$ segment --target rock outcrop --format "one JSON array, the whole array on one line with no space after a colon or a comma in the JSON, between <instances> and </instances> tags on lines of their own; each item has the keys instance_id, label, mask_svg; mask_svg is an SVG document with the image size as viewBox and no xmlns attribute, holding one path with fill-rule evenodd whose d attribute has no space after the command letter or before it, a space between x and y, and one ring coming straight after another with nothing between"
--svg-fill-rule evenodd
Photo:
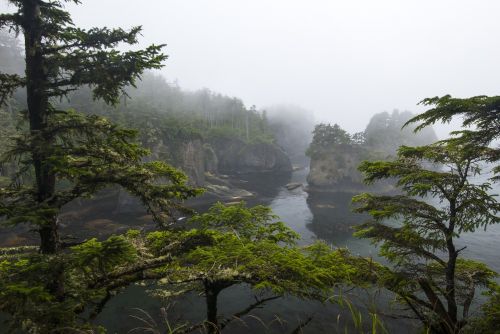
<instances>
[{"instance_id":1,"label":"rock outcrop","mask_svg":"<svg viewBox=\"0 0 500 334\"><path fill-rule=\"evenodd\" d=\"M357 191L362 189L362 176L357 167L364 157L360 148L350 150L346 149L334 151L325 151L323 154L314 156L310 162L310 170L307 179L309 185L309 189L324 190L347 191Z\"/></svg>"},{"instance_id":2,"label":"rock outcrop","mask_svg":"<svg viewBox=\"0 0 500 334\"><path fill-rule=\"evenodd\" d=\"M370 122L365 131L351 135L336 125L322 124L315 126L313 141L308 150L310 158L310 171L307 178L309 191L356 192L366 191L387 192L394 190L393 182L389 181L378 182L368 188L363 182L363 178L358 169L359 164L365 160L389 160L395 158L398 147L402 145L413 146L425 145L436 141L437 137L432 128L427 128L423 131L415 134L412 127L406 127L401 131L402 126L414 115L409 112L401 112L395 111L391 114L383 113L375 115Z\"/></svg>"},{"instance_id":3,"label":"rock outcrop","mask_svg":"<svg viewBox=\"0 0 500 334\"><path fill-rule=\"evenodd\" d=\"M262 142L260 143L252 143L248 144L241 140L233 140L229 141L222 139L212 140L212 144L218 158L218 171L225 173L238 173L261 172L288 172L292 171L292 166L288 157L284 151L275 144Z\"/></svg>"},{"instance_id":4,"label":"rock outcrop","mask_svg":"<svg viewBox=\"0 0 500 334\"><path fill-rule=\"evenodd\" d=\"M187 174L191 185L201 187L207 185L206 174L216 175L220 173L229 174L263 172L292 172L292 166L289 158L281 148L274 144L265 142L255 143L247 143L242 140L233 138L218 138L205 141L199 136L182 140L178 140L173 143L166 141L161 141L152 147L152 155L151 159L167 161Z\"/></svg>"},{"instance_id":5,"label":"rock outcrop","mask_svg":"<svg viewBox=\"0 0 500 334\"><path fill-rule=\"evenodd\" d=\"M201 186L205 184L205 152L203 142L199 139L191 140L181 144L178 148L180 157L180 164L178 167L182 169L188 176L191 183L196 186Z\"/></svg>"}]
</instances>

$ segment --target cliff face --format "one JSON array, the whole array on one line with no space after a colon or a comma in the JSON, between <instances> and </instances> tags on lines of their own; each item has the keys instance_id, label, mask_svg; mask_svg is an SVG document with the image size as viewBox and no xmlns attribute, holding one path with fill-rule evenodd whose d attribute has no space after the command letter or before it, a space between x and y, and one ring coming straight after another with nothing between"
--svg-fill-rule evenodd
<instances>
[{"instance_id":1,"label":"cliff face","mask_svg":"<svg viewBox=\"0 0 500 334\"><path fill-rule=\"evenodd\" d=\"M151 149L152 153L151 159L167 161L187 174L191 185L202 187L211 182L207 178L207 173L213 176L223 172L231 174L238 173L269 172L288 172L292 170L292 166L288 157L280 147L270 143L254 143L248 144L241 140L232 138L217 138L206 142L200 137L191 137L173 142L165 140L157 142Z\"/></svg>"},{"instance_id":2,"label":"cliff face","mask_svg":"<svg viewBox=\"0 0 500 334\"><path fill-rule=\"evenodd\" d=\"M359 149L348 150L344 149L335 151L325 151L323 154L314 156L310 162L310 170L307 179L309 186L318 190L327 190L334 189L338 191L354 191L360 189L362 184L362 177L356 166L363 160L362 153Z\"/></svg>"},{"instance_id":3,"label":"cliff face","mask_svg":"<svg viewBox=\"0 0 500 334\"><path fill-rule=\"evenodd\" d=\"M160 139L155 144L150 146L151 154L148 158L148 160L163 160L182 170L189 177L189 183L194 186L203 186L205 182L205 151L204 144L201 137L194 137L172 142L167 139Z\"/></svg>"},{"instance_id":4,"label":"cliff face","mask_svg":"<svg viewBox=\"0 0 500 334\"><path fill-rule=\"evenodd\" d=\"M169 161L187 174L192 185L205 188L206 192L196 200L202 202L212 202L220 200L236 200L254 196L255 194L241 188L241 184L223 174L274 172L290 172L292 168L289 158L279 147L270 143L254 143L250 144L234 138L219 138L204 142L201 138L187 140L172 147L169 153L174 160Z\"/></svg>"},{"instance_id":5,"label":"cliff face","mask_svg":"<svg viewBox=\"0 0 500 334\"><path fill-rule=\"evenodd\" d=\"M196 139L183 143L179 146L180 156L180 168L188 175L189 179L192 184L197 186L201 186L205 184L205 153L203 143L200 139Z\"/></svg>"},{"instance_id":6,"label":"cliff face","mask_svg":"<svg viewBox=\"0 0 500 334\"><path fill-rule=\"evenodd\" d=\"M271 172L288 172L292 170L292 166L288 157L282 149L275 145L270 143L254 143L248 144L240 140L228 140L220 138L211 142L218 159L218 171L225 173Z\"/></svg>"}]
</instances>

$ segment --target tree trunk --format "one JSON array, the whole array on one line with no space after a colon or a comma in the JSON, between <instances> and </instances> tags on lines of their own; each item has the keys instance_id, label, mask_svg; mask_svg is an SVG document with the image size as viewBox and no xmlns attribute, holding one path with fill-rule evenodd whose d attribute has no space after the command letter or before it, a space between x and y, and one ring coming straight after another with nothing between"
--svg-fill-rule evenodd
<instances>
[{"instance_id":1,"label":"tree trunk","mask_svg":"<svg viewBox=\"0 0 500 334\"><path fill-rule=\"evenodd\" d=\"M212 334L216 334L220 333L218 321L217 316L217 303L218 295L221 290L213 283L206 280L204 283L205 294L207 310L207 317L206 321L207 325L207 333Z\"/></svg>"},{"instance_id":2,"label":"tree trunk","mask_svg":"<svg viewBox=\"0 0 500 334\"><path fill-rule=\"evenodd\" d=\"M54 219L53 224L47 225L49 226L44 226L39 229L39 233L41 241L40 248L40 252L44 254L54 254L59 251L60 241L58 231L57 221L58 220Z\"/></svg>"},{"instance_id":3,"label":"tree trunk","mask_svg":"<svg viewBox=\"0 0 500 334\"><path fill-rule=\"evenodd\" d=\"M446 234L448 255L448 262L445 274L446 280L446 296L448 313L451 324L450 333L458 333L460 329L458 319L458 313L455 288L455 273L458 254L454 245L453 239L456 217L456 205L455 200L450 200L450 222L448 230Z\"/></svg>"},{"instance_id":4,"label":"tree trunk","mask_svg":"<svg viewBox=\"0 0 500 334\"><path fill-rule=\"evenodd\" d=\"M47 128L48 116L48 99L47 90L48 82L42 46L42 31L40 14L40 4L38 0L24 1L23 8L23 14L24 18L23 27L25 42L26 61L27 97L28 111L30 130L30 135L37 136L37 142L33 143L36 146L32 154L36 180L36 201L40 204L44 203L54 195L55 187L55 176L48 164L47 149L49 149L53 143L53 138L49 138L43 134ZM57 217L51 214L40 227L39 232L41 240L40 252L44 254L51 254L56 253L59 247L59 240L57 230Z\"/></svg>"}]
</instances>

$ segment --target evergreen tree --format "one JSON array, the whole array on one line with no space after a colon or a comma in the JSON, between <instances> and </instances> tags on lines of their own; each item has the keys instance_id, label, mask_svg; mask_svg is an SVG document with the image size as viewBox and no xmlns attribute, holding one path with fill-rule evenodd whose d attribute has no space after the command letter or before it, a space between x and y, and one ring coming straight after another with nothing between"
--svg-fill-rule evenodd
<instances>
[{"instance_id":1,"label":"evergreen tree","mask_svg":"<svg viewBox=\"0 0 500 334\"><path fill-rule=\"evenodd\" d=\"M447 123L454 119L461 117L462 125L462 130L452 132L458 142L472 146L490 146L490 152L485 158L485 163L490 163L493 167L493 175L489 178L494 182L498 182L500 170L498 163L500 159L500 148L493 143L500 137L500 96L478 96L467 98L455 98L448 95L441 97L437 97L424 99L421 104L432 108L408 121L405 126L414 123L419 123L414 131L419 131L437 122ZM477 333L495 333L500 332L500 287L496 282L490 282L488 294L490 300L481 306L481 313L471 321L468 332Z\"/></svg>"},{"instance_id":2,"label":"evergreen tree","mask_svg":"<svg viewBox=\"0 0 500 334\"><path fill-rule=\"evenodd\" d=\"M82 29L74 26L69 13L64 10L64 3L71 2L78 4L78 0L43 1L39 0L9 0L18 9L14 14L0 14L0 27L6 27L23 35L25 43L25 75L0 73L0 101L4 101L18 88L25 87L27 92L27 108L26 119L29 124L29 131L18 136L8 155L9 159L18 159L21 166L20 172L9 187L0 189L0 213L14 223L27 222L36 226L41 239L40 252L47 254L56 253L61 249L57 218L60 208L67 203L79 197L90 196L98 190L111 184L118 184L140 198L158 222L166 223L174 199L183 199L196 194L195 190L188 188L185 184L185 177L169 165L158 162L142 163L143 157L149 153L135 143L135 131L121 128L100 117L93 115L83 115L73 110L58 110L53 103L82 86L91 87L95 99L100 99L109 104L116 104L127 86L133 86L144 70L159 68L166 57L161 51L163 45L153 45L139 51L119 51L114 48L120 44L135 45L142 28L136 26L130 30L102 28ZM22 176L34 172L34 179Z\"/></svg>"},{"instance_id":3,"label":"evergreen tree","mask_svg":"<svg viewBox=\"0 0 500 334\"><path fill-rule=\"evenodd\" d=\"M184 240L195 235L202 239L209 239L210 241L178 256L173 262L166 265L164 269L166 279L159 283L164 286L156 293L162 296L162 288L171 293L173 284L180 291L199 291L204 294L206 305L206 319L204 323L190 326L185 332L190 332L205 326L208 333L218 333L237 317L241 317L267 302L285 295L290 295L323 301L331 299L334 289L344 285L365 283L371 276L365 259L352 256L344 249L333 249L321 241L303 248L296 245L299 236L276 217L267 206L258 206L247 208L244 202L233 205L227 206L221 203L216 203L205 213L193 216L189 221L201 228L185 231L160 231L149 234L145 242L146 246L155 251L154 256L164 256L164 244L172 240ZM218 310L218 302L221 291L238 284L245 284L265 295L244 310L222 320Z\"/></svg>"},{"instance_id":4,"label":"evergreen tree","mask_svg":"<svg viewBox=\"0 0 500 334\"><path fill-rule=\"evenodd\" d=\"M473 178L481 173L481 164L493 151L486 146L466 145L460 140L450 139L430 145L419 147L400 147L396 161L363 162L360 167L368 183L383 179L395 179L403 194L394 196L384 195L363 194L352 198L358 206L356 211L369 213L374 219L358 227L357 235L382 244L381 254L393 263L380 272L382 282L387 288L396 293L402 302L406 303L429 330L434 333L460 333L469 321L469 311L478 288L489 287L496 274L481 263L463 258L460 253L466 248L457 246L457 240L462 234L500 222L500 205L494 196L487 192L492 188L488 182L479 182ZM442 171L426 168L429 162L442 167Z\"/></svg>"}]
</instances>

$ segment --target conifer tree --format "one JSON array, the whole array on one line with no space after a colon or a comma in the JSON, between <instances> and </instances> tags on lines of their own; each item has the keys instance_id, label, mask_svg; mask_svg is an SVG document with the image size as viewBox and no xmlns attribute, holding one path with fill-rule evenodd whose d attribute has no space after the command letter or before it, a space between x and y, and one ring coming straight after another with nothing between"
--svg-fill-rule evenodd
<instances>
[{"instance_id":1,"label":"conifer tree","mask_svg":"<svg viewBox=\"0 0 500 334\"><path fill-rule=\"evenodd\" d=\"M462 252L466 247L456 244L461 234L500 223L500 204L490 192L490 183L473 180L481 171L481 163L491 155L492 150L486 146L465 144L462 140L451 139L430 145L419 147L400 147L396 161L363 162L360 167L368 184L383 179L395 179L402 195L385 195L363 194L352 198L357 205L356 211L369 213L374 219L358 227L357 235L381 244L381 252L392 264L380 272L382 284L397 295L415 314L432 333L460 333L469 322L469 312L478 288L489 287L496 274L481 263L463 257Z\"/></svg>"},{"instance_id":2,"label":"conifer tree","mask_svg":"<svg viewBox=\"0 0 500 334\"><path fill-rule=\"evenodd\" d=\"M185 332L191 332L204 326L208 333L219 333L231 322L262 306L267 302L286 295L307 299L332 300L331 295L342 285L364 284L371 278L366 259L350 255L346 249L334 249L321 241L304 247L298 247L296 243L300 236L276 218L270 208L264 206L246 207L244 201L234 205L214 204L206 213L194 215L189 221L200 228L186 231L157 231L149 234L144 243L148 249L152 249L155 256L164 256L164 245L173 240L183 240L198 235L198 239L207 239L211 241L178 255L171 263L164 266L165 279L159 282L157 292L160 296L166 287L168 296L172 291L172 285L181 292L197 290L204 295L206 306L206 317L204 322L190 326ZM245 309L223 319L218 309L221 292L229 287L244 284L263 295Z\"/></svg>"},{"instance_id":3,"label":"conifer tree","mask_svg":"<svg viewBox=\"0 0 500 334\"><path fill-rule=\"evenodd\" d=\"M460 119L462 123L462 129L451 133L457 140L465 145L478 146L489 146L490 152L485 158L484 162L488 168L492 167L493 174L488 177L493 182L499 182L500 167L497 163L500 159L500 149L495 142L500 136L500 96L476 96L468 98L454 98L448 94L444 96L424 99L421 104L431 107L427 111L409 120L405 126L411 123L417 123L416 132L438 122L448 123L454 119ZM481 306L481 312L470 322L469 331L476 333L488 333L500 331L500 314L499 310L500 304L500 286L495 282L491 282L488 287L489 301Z\"/></svg>"},{"instance_id":4,"label":"conifer tree","mask_svg":"<svg viewBox=\"0 0 500 334\"><path fill-rule=\"evenodd\" d=\"M169 211L176 205L173 200L184 199L198 192L185 185L186 177L166 163L156 162L143 163L143 157L149 153L135 142L136 132L118 126L101 117L93 115L85 116L73 110L58 110L53 103L82 86L91 87L94 99L100 99L109 104L116 104L127 86L133 86L144 70L160 68L166 57L161 51L164 45L152 45L142 50L132 51L118 51L116 47L123 44L132 45L137 43L142 27L135 27L129 30L104 28L83 29L74 26L70 15L64 8L65 3L79 4L80 0L8 0L17 10L14 14L0 14L0 28L7 28L24 36L26 72L24 76L0 73L0 101L5 101L17 88L25 88L27 93L27 110L25 114L30 129L16 138L6 158L18 160L20 168L11 185L0 190L0 214L13 223L27 222L33 224L40 234L40 253L49 254L57 253L61 246L58 230L58 213L62 206L79 197L90 196L100 189L113 184L120 185L139 198L158 222L165 223L170 216Z\"/></svg>"}]
</instances>

